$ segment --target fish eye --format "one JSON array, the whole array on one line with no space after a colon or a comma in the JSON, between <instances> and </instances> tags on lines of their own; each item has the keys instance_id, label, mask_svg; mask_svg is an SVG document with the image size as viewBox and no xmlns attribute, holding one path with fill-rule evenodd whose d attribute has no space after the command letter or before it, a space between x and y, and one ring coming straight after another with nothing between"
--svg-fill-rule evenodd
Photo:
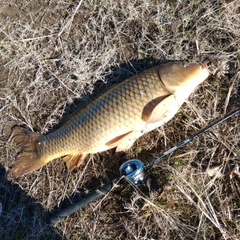
<instances>
[{"instance_id":1,"label":"fish eye","mask_svg":"<svg viewBox=\"0 0 240 240\"><path fill-rule=\"evenodd\" d=\"M181 64L184 68L188 68L188 67L187 63L183 62Z\"/></svg>"}]
</instances>

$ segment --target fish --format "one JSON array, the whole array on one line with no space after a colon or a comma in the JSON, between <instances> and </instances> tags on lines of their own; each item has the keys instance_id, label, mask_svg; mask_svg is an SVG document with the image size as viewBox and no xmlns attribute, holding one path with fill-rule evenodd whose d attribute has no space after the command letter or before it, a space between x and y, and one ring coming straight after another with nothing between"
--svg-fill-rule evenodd
<instances>
[{"instance_id":1,"label":"fish","mask_svg":"<svg viewBox=\"0 0 240 240\"><path fill-rule=\"evenodd\" d=\"M16 146L20 147L21 151L18 155L11 169L12 175L16 178L40 168L54 159L62 157L66 164L69 171L71 171L79 166L87 155L102 152L116 147L116 152L127 151L139 137L152 130L159 127L170 120L177 113L179 109L196 87L205 80L210 75L207 66L203 63L169 62L146 70L127 79L113 86L108 90L101 94L79 109L69 120L56 130L48 134L44 135L37 132L32 132L22 127L18 126L13 127L12 132L12 138Z\"/></svg>"}]
</instances>

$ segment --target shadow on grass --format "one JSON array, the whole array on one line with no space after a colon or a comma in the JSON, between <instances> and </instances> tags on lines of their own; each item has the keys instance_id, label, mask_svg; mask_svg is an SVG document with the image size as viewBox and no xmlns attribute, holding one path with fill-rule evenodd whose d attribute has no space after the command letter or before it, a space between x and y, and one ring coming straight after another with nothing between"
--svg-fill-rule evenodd
<instances>
[{"instance_id":1,"label":"shadow on grass","mask_svg":"<svg viewBox=\"0 0 240 240\"><path fill-rule=\"evenodd\" d=\"M17 184L13 184L6 180L6 172L3 166L0 164L0 211L0 240L15 239L50 239L63 240L67 239L62 234L57 232L54 228L50 226L45 224L46 213L40 204L36 202L33 198L27 195Z\"/></svg>"}]
</instances>

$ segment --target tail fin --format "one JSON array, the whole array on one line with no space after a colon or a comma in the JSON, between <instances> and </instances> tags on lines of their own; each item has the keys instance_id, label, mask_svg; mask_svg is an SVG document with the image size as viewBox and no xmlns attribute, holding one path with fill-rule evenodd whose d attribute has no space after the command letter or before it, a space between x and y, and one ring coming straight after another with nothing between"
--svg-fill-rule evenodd
<instances>
[{"instance_id":1,"label":"tail fin","mask_svg":"<svg viewBox=\"0 0 240 240\"><path fill-rule=\"evenodd\" d=\"M13 141L17 146L22 148L22 152L18 155L14 164L11 170L13 176L17 178L27 173L37 169L44 165L45 165L44 161L41 161L37 151L37 145L36 140L40 135L40 133L34 133L20 127L14 127L12 130L12 135Z\"/></svg>"}]
</instances>

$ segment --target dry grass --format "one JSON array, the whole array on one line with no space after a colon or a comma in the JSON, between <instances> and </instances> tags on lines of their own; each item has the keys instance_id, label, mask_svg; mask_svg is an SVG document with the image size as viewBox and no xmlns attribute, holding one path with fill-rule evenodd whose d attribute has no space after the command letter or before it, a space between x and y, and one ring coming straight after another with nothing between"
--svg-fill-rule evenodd
<instances>
[{"instance_id":1,"label":"dry grass","mask_svg":"<svg viewBox=\"0 0 240 240\"><path fill-rule=\"evenodd\" d=\"M144 162L182 141L213 120L238 107L240 96L239 48L240 42L240 4L238 0L194 1L162 1L122 0L116 1L94 0L72 1L65 0L57 1L33 1L1 0L0 16L0 126L0 203L2 207L0 226L0 239L236 239L240 239L240 192L239 175L232 171L239 166L240 146L240 117L236 116L218 126L165 159L147 174L153 176L160 186L159 190L150 185L133 193L127 184L112 191L101 203L97 201L51 227L42 224L48 210L53 210L56 205L61 207L79 198L88 192L118 176L118 169L121 163L131 158L139 158ZM205 61L216 74L218 78L212 76L195 91L173 120L163 127L152 132L138 140L131 150L119 156L115 156L113 151L92 156L86 159L83 166L72 174L68 173L62 160L56 160L41 169L16 180L6 173L14 161L17 151L8 139L11 127L16 124L44 133L54 129L64 116L66 116L103 89L159 62L180 59L194 61Z\"/></svg>"}]
</instances>

